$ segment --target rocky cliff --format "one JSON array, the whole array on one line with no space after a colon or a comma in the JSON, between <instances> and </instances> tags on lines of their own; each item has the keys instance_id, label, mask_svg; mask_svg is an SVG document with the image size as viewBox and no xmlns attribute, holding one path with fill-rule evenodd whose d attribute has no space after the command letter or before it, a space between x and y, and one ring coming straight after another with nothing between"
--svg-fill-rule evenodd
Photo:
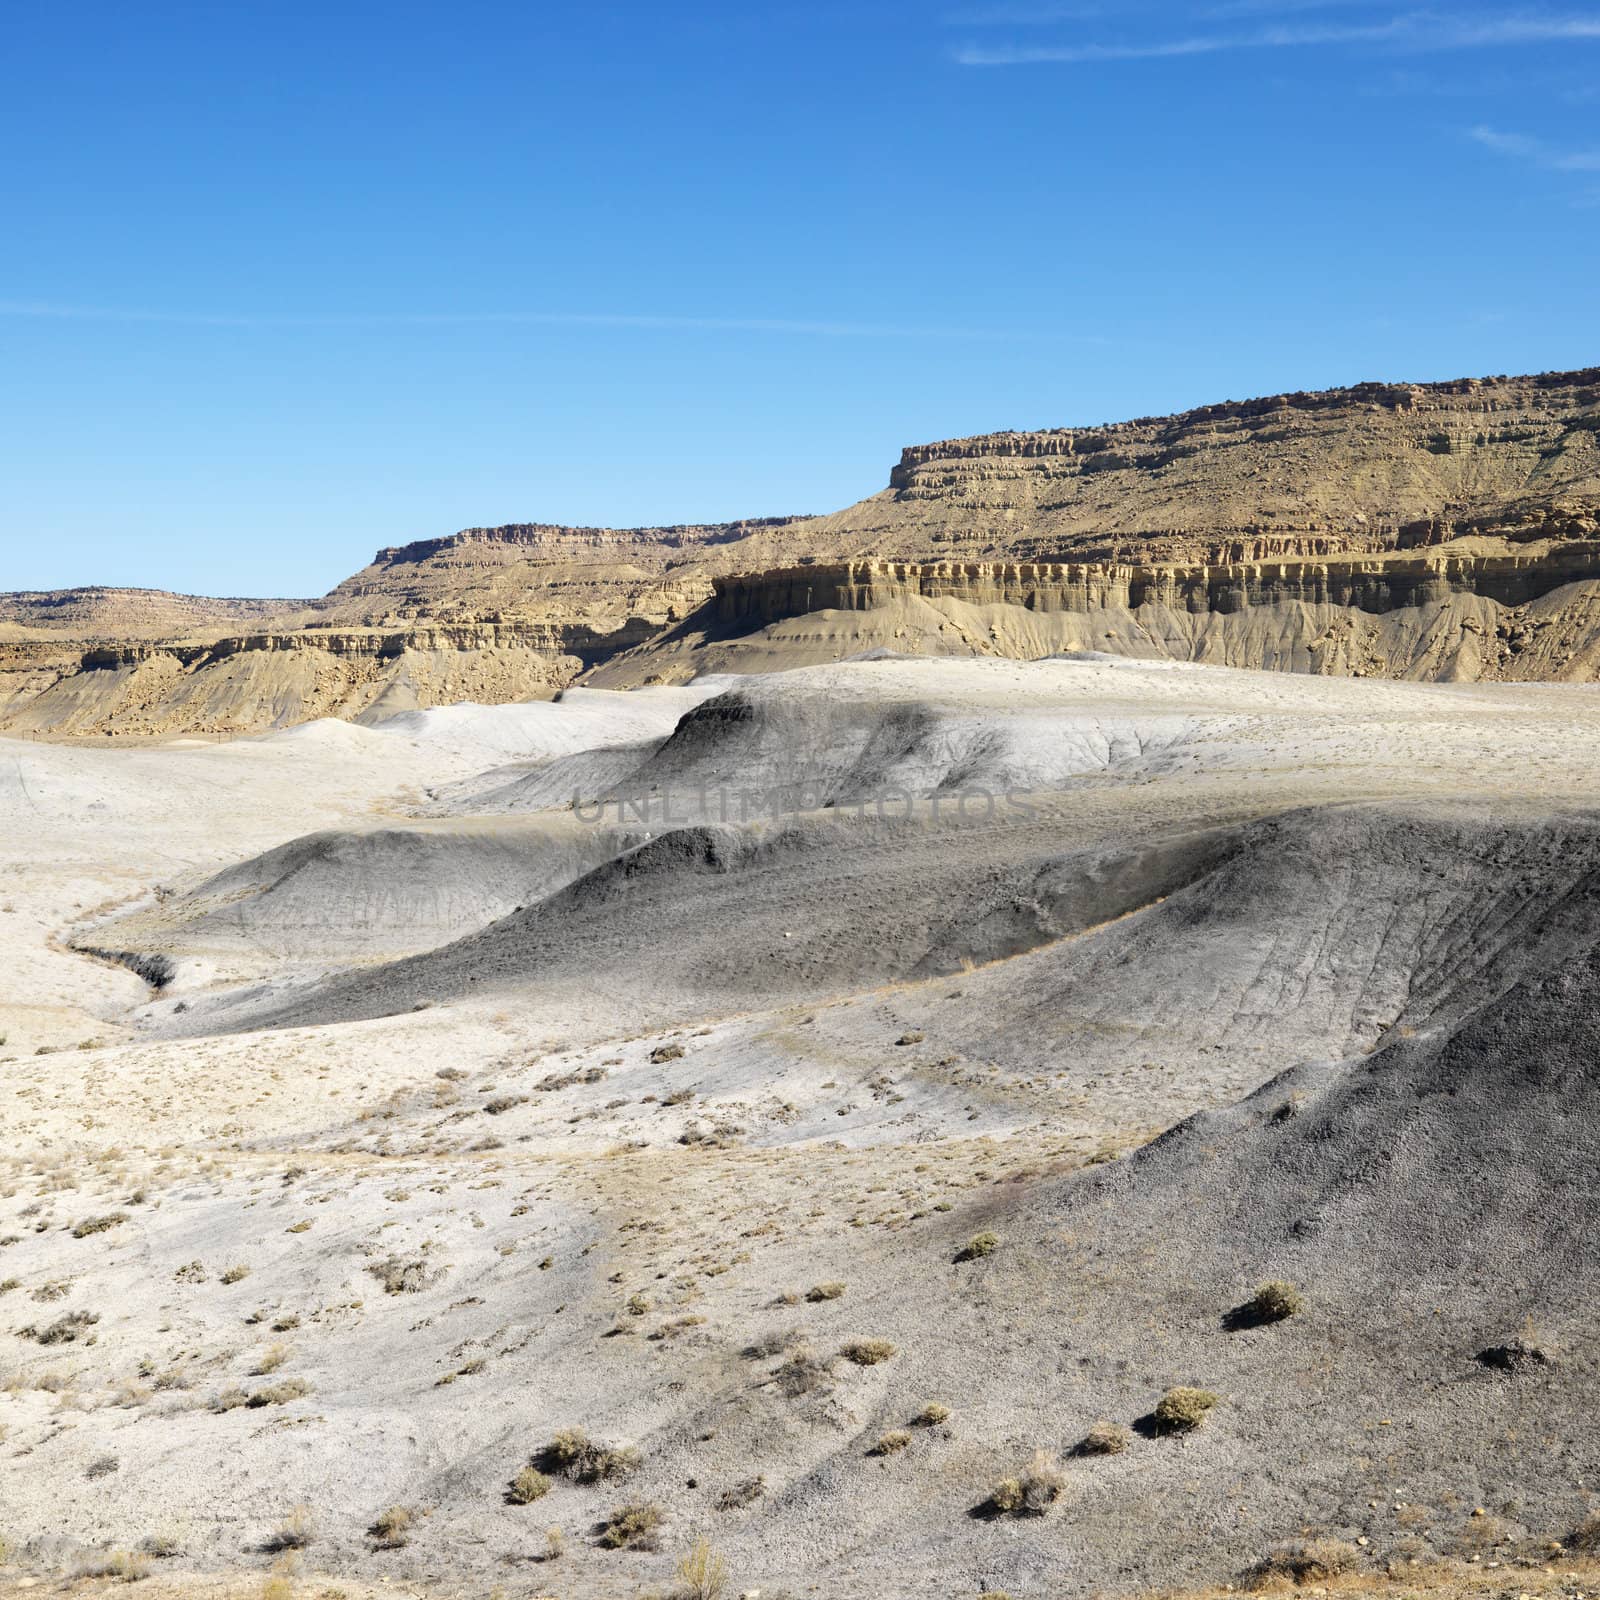
<instances>
[{"instance_id":1,"label":"rocky cliff","mask_svg":"<svg viewBox=\"0 0 1600 1600\"><path fill-rule=\"evenodd\" d=\"M1287 670L1449 678L1600 678L1600 367L1578 371L1428 384L1374 384L1211 405L1169 417L946 440L905 449L884 490L834 515L627 529L508 524L380 550L371 563L317 602L205 601L144 591L92 590L0 597L0 730L60 733L239 731L323 715L368 716L458 698L501 700L553 693L576 679L614 684L681 679L711 667L766 669L878 647L1021 656L1087 648Z\"/></svg>"}]
</instances>

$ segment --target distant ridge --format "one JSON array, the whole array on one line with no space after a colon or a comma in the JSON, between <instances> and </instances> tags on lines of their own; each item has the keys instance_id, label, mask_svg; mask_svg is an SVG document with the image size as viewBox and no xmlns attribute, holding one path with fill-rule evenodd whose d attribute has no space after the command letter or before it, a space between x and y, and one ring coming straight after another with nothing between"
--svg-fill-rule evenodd
<instances>
[{"instance_id":1,"label":"distant ridge","mask_svg":"<svg viewBox=\"0 0 1600 1600\"><path fill-rule=\"evenodd\" d=\"M0 727L47 734L223 732L281 725L320 715L368 717L461 699L500 701L547 695L576 680L615 684L683 680L707 668L770 669L881 648L1022 656L1083 648L1283 670L1448 679L1600 679L1600 366L1567 371L1419 384L1375 382L1202 406L1173 416L955 438L904 448L884 489L835 514L623 529L517 522L389 547L318 602L208 600L149 591L87 589L1 598ZM1005 577L1006 567L1068 569L1060 580ZM1094 572L1126 567L1146 574L1131 586Z\"/></svg>"}]
</instances>

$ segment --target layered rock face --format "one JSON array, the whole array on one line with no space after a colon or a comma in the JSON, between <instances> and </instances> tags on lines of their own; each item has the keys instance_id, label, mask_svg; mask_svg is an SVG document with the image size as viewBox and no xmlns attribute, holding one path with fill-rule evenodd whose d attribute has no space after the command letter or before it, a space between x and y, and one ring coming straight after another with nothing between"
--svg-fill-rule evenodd
<instances>
[{"instance_id":1,"label":"layered rock face","mask_svg":"<svg viewBox=\"0 0 1600 1600\"><path fill-rule=\"evenodd\" d=\"M930 545L994 545L994 553L1039 558L1228 562L1386 550L1500 526L1542 529L1549 521L1594 520L1600 509L1600 368L1578 372L1424 385L1372 385L1203 407L1180 415L1079 430L997 434L906 449L887 492L828 521L866 527L894 505L897 521L916 522Z\"/></svg>"},{"instance_id":2,"label":"layered rock face","mask_svg":"<svg viewBox=\"0 0 1600 1600\"><path fill-rule=\"evenodd\" d=\"M97 634L120 637L167 636L174 632L248 624L268 616L280 616L308 609L314 602L286 599L208 598L157 590L96 587L0 594L0 630L11 632L22 629L82 637Z\"/></svg>"},{"instance_id":3,"label":"layered rock face","mask_svg":"<svg viewBox=\"0 0 1600 1600\"><path fill-rule=\"evenodd\" d=\"M161 733L278 727L316 715L367 716L458 698L500 700L552 694L571 682L678 681L711 667L778 668L877 647L1023 656L1085 648L1291 670L1424 677L1599 677L1600 367L1574 372L1287 394L1096 427L991 434L906 448L885 490L831 516L619 529L513 523L390 548L318 602L210 601L140 590L0 597L0 731Z\"/></svg>"},{"instance_id":4,"label":"layered rock face","mask_svg":"<svg viewBox=\"0 0 1600 1600\"><path fill-rule=\"evenodd\" d=\"M970 605L1018 606L1038 613L1136 610L1151 604L1193 612L1236 613L1254 607L1296 603L1348 607L1375 614L1436 603L1455 595L1473 595L1507 607L1523 606L1564 585L1600 578L1600 539L1568 544L1540 554L1493 555L1438 552L1421 555L1159 566L1106 563L910 562L864 561L809 565L715 580L715 617L721 623L758 625L822 610L870 611L909 597L958 600Z\"/></svg>"}]
</instances>

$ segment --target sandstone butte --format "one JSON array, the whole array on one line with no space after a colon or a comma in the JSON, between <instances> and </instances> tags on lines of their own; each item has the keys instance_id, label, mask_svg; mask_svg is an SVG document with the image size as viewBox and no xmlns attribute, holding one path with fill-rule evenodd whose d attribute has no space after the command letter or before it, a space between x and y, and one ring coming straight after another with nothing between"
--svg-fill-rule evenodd
<instances>
[{"instance_id":1,"label":"sandstone butte","mask_svg":"<svg viewBox=\"0 0 1600 1600\"><path fill-rule=\"evenodd\" d=\"M0 595L0 733L64 737L242 733L330 715L368 721L423 705L547 697L576 682L611 687L684 680L706 670L771 670L874 650L1029 658L1082 649L1256 668L1432 680L1600 679L1600 367L1581 371L1288 394L1095 427L997 433L906 448L883 491L832 515L629 529L513 524L388 548L320 600L214 600L153 591L98 588Z\"/></svg>"}]
</instances>

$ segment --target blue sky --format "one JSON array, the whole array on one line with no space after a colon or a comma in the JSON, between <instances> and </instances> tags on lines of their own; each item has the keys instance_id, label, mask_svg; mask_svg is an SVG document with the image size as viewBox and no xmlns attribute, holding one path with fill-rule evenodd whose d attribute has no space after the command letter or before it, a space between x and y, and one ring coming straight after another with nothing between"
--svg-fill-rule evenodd
<instances>
[{"instance_id":1,"label":"blue sky","mask_svg":"<svg viewBox=\"0 0 1600 1600\"><path fill-rule=\"evenodd\" d=\"M0 590L104 582L236 594L319 594L384 545L512 519L629 525L833 509L882 487L902 444L991 429L1093 422L1297 387L1568 367L1600 362L1600 3L1542 6L1291 0L714 3L363 3L64 4L11 0L0 67Z\"/></svg>"}]
</instances>

